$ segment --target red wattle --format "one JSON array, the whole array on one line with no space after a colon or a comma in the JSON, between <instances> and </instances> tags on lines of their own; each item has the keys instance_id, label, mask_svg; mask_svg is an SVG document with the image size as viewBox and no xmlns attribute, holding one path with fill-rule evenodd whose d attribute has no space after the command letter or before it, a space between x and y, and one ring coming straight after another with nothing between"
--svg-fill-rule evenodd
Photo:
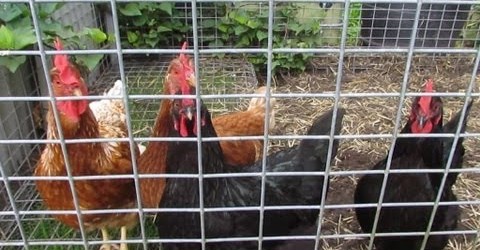
<instances>
[{"instance_id":1,"label":"red wattle","mask_svg":"<svg viewBox=\"0 0 480 250\"><path fill-rule=\"evenodd\" d=\"M424 127L420 129L417 121L416 121L412 124L411 129L413 133L431 133L433 128L433 125L431 121L427 121L424 126Z\"/></svg>"},{"instance_id":2,"label":"red wattle","mask_svg":"<svg viewBox=\"0 0 480 250\"><path fill-rule=\"evenodd\" d=\"M182 116L181 118L180 125L180 135L183 137L187 137L188 135L188 133L186 125L185 117Z\"/></svg>"}]
</instances>

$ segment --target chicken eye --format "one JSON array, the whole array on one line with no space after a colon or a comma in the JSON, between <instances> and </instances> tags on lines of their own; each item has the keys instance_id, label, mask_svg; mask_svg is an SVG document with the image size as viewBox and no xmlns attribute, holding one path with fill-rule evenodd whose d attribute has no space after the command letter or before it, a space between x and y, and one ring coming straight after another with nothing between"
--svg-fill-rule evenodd
<instances>
[{"instance_id":1,"label":"chicken eye","mask_svg":"<svg viewBox=\"0 0 480 250\"><path fill-rule=\"evenodd\" d=\"M435 113L439 112L440 106L439 104L435 104L433 108L433 110Z\"/></svg>"},{"instance_id":2,"label":"chicken eye","mask_svg":"<svg viewBox=\"0 0 480 250\"><path fill-rule=\"evenodd\" d=\"M180 108L180 105L178 101L174 101L174 107L176 108Z\"/></svg>"}]
</instances>

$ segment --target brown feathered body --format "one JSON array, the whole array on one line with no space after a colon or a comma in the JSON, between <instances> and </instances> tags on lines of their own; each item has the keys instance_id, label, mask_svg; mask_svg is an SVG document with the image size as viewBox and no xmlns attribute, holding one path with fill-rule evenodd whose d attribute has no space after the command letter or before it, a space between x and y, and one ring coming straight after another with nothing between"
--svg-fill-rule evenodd
<instances>
[{"instance_id":1,"label":"brown feathered body","mask_svg":"<svg viewBox=\"0 0 480 250\"><path fill-rule=\"evenodd\" d=\"M66 143L67 154L72 176L87 176L132 174L132 163L129 142L99 142L97 143ZM132 208L136 206L136 198L133 178L123 179L75 180L74 185L77 198L81 210ZM127 130L125 124L119 123L118 119L104 120L97 121L94 114L90 108L86 107L85 111L80 115L78 120L72 119L59 110L61 127L65 139L112 138L122 138L127 137ZM75 210L72 193L68 180L37 180L36 185L46 207L51 210ZM57 143L46 144L35 170L35 176L68 176L61 145ZM124 226L130 227L137 223L137 213L106 213L104 214L86 214L82 215L84 226L87 231L104 228L116 228ZM60 139L52 110L52 105L47 115L47 139ZM79 228L78 218L76 214L57 214L53 216L70 227L77 229ZM52 71L52 80L55 94L62 96L64 92L60 83L55 67ZM78 74L81 84L85 84ZM138 156L138 149L134 151ZM109 104L119 104L113 102Z\"/></svg>"},{"instance_id":2,"label":"brown feathered body","mask_svg":"<svg viewBox=\"0 0 480 250\"><path fill-rule=\"evenodd\" d=\"M166 170L166 161L167 143L162 141L150 141L145 150L139 158L138 162L139 174L163 174ZM141 197L143 208L157 208L163 194L165 186L165 178L141 178L140 181ZM160 109L154 125L152 137L166 137L167 135L169 126L173 126L169 114L172 103L170 100L162 100Z\"/></svg>"},{"instance_id":3,"label":"brown feathered body","mask_svg":"<svg viewBox=\"0 0 480 250\"><path fill-rule=\"evenodd\" d=\"M248 109L245 111L230 113L215 117L212 121L213 125L218 137L239 136L249 136L264 135L265 115L266 105L265 98L252 98ZM223 152L225 162L230 165L235 166L248 166L261 159L263 154L263 140L223 140L219 142ZM271 98L268 118L269 120L269 128L270 130L275 126L274 111L275 99ZM258 94L265 94L266 88L261 86L256 92Z\"/></svg>"}]
</instances>

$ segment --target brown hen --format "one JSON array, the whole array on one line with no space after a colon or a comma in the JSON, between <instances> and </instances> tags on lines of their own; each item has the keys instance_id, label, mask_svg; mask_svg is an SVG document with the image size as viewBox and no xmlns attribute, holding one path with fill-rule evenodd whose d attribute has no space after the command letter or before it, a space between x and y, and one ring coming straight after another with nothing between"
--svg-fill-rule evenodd
<instances>
[{"instance_id":1,"label":"brown hen","mask_svg":"<svg viewBox=\"0 0 480 250\"><path fill-rule=\"evenodd\" d=\"M68 159L72 176L114 175L132 174L132 167L131 152L128 142L99 142L97 143L70 143L66 145ZM56 102L56 107L59 112L60 122L65 139L112 138L122 138L127 137L127 130L125 124L121 122L123 115L111 116L93 113L86 100L66 100ZM79 205L81 210L116 209L134 208L136 204L135 186L133 179L116 179L76 180L74 186ZM86 84L75 67L68 60L67 56L58 54L54 58L54 66L51 72L54 95L58 97L65 96L84 96L88 93ZM135 225L138 221L138 213L103 213L99 214L82 214L83 226L88 231L100 229L102 233L104 241L109 240L107 228L121 228L121 239L126 240L127 228ZM71 189L67 180L37 180L36 185L46 207L52 210L75 210ZM35 176L68 176L60 143L52 143L45 146L35 170ZM51 105L46 118L48 124L47 131L47 139L59 139L57 128ZM76 214L55 214L54 217L65 224L75 229L79 229L79 222ZM122 102L117 99L106 103L103 111L113 107L118 107ZM58 38L55 43L56 50L64 49ZM112 249L113 244L103 244L101 249ZM111 117L110 120L97 120L95 115L99 117ZM122 243L119 249L126 250L128 244ZM138 149L134 150L138 156Z\"/></svg>"},{"instance_id":2,"label":"brown hen","mask_svg":"<svg viewBox=\"0 0 480 250\"><path fill-rule=\"evenodd\" d=\"M213 125L219 137L238 136L255 136L264 134L265 114L265 98L251 98L249 108L245 111L235 112L218 116L213 119ZM247 166L262 158L263 150L263 140L223 140L220 142L226 162L234 166ZM164 83L164 94L173 94L177 93L176 86L180 86L179 82L187 80L193 87L195 85L194 70L191 59L185 54L181 53L179 56L171 61L168 70ZM139 157L139 173L144 174L161 174L165 173L166 165L167 142L152 141L147 145L145 152ZM155 208L159 205L165 185L165 178L141 178L141 187L142 203L145 208ZM173 126L170 111L173 101L165 99L161 101L160 109L153 130L153 137L166 137L171 126ZM275 98L270 98L269 129L272 129L275 123L274 118L274 110ZM263 94L267 91L265 87L261 87L255 92L258 94ZM182 48L186 50L186 42Z\"/></svg>"}]
</instances>

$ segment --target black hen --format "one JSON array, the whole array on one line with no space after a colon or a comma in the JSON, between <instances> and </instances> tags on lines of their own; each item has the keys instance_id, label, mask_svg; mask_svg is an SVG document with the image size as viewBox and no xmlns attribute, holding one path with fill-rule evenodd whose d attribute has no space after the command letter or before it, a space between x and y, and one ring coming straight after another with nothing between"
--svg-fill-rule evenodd
<instances>
[{"instance_id":1,"label":"black hen","mask_svg":"<svg viewBox=\"0 0 480 250\"><path fill-rule=\"evenodd\" d=\"M445 167L444 158L444 144L451 143L451 139L425 138L397 138L391 164L391 169L441 169ZM388 178L383 203L402 202L433 202L436 198L443 173L390 173ZM432 206L399 206L393 207L382 207L376 231L377 233L396 232L422 232L426 231L432 210ZM401 133L440 133L444 131L442 127L442 103L439 97L424 96L416 98L413 104L410 118ZM354 199L356 204L365 203L378 203L381 188L384 176L383 174L363 175L357 186ZM375 236L375 246L380 250L420 249L423 240L423 236L409 236L385 237ZM459 212L458 205L438 206L431 231L438 231L452 230L456 228ZM355 208L357 218L364 232L371 233L376 211L376 207L368 208ZM425 250L439 250L444 248L448 241L448 235L430 235ZM446 182L441 195L441 201L457 201L451 189L454 181L452 176L453 182ZM453 166L461 167L462 155L457 155L462 147L459 141ZM387 158L376 164L372 169L379 170L385 169ZM427 92L433 91L433 81L428 81L426 87ZM451 123L455 123L454 119L448 125L452 127L457 127Z\"/></svg>"},{"instance_id":2,"label":"black hen","mask_svg":"<svg viewBox=\"0 0 480 250\"><path fill-rule=\"evenodd\" d=\"M261 194L261 177L209 177L203 179L203 204L205 208L259 206ZM323 186L323 176L294 176L290 177L266 177L265 205L319 205ZM268 156L267 171L325 171L329 140L310 140L301 140L300 146L291 149ZM204 212L205 238L242 237L258 237L260 216L257 208L250 211L242 211ZM160 238L165 239L197 239L201 238L200 212L158 212L155 220ZM319 209L302 210L298 209L288 210L266 210L264 214L263 236L280 236L289 235L293 229L303 225L315 225ZM200 208L199 178L168 178L160 208ZM195 174L199 173L197 154L197 142L178 141L169 143L167 157L167 173L184 174ZM237 167L224 164L220 143L216 142L202 142L201 150L203 174L250 172L260 172L262 167L260 162L241 170ZM190 99L174 100L172 111L175 126L171 128L169 136L177 137L183 135L189 137L196 137L195 104ZM258 248L258 241L207 242L207 249L231 249L242 250ZM330 111L316 119L308 132L309 135L329 135L333 112ZM202 103L201 110L201 137L217 137L212 124L210 114ZM200 243L166 243L161 245L163 250L182 249L201 249ZM335 134L339 134L344 113L344 109L339 109L336 118ZM182 86L179 90L179 94L191 94L196 90L191 86ZM282 241L263 241L263 249L270 249ZM335 139L331 157L335 157L339 142Z\"/></svg>"}]
</instances>

